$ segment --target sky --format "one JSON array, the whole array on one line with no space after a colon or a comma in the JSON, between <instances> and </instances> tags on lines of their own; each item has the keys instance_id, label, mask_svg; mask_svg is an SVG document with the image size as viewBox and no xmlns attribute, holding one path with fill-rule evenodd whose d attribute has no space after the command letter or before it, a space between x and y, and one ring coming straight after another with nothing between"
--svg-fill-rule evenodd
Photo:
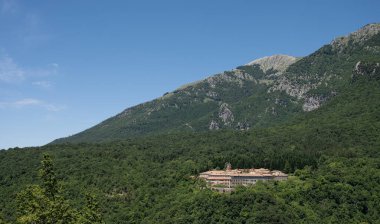
<instances>
[{"instance_id":1,"label":"sky","mask_svg":"<svg viewBox=\"0 0 380 224\"><path fill-rule=\"evenodd\" d=\"M159 0L115 0L111 1L89 0L0 0L0 149L15 147L38 146L46 144L57 138L69 136L84 130L132 106L154 99L187 83L199 80L222 71L229 70L258 58L275 54L286 54L296 56L306 56L337 37L346 35L369 23L380 22L380 1L376 0L351 1L347 0L310 0L268 1L240 0Z\"/></svg>"}]
</instances>

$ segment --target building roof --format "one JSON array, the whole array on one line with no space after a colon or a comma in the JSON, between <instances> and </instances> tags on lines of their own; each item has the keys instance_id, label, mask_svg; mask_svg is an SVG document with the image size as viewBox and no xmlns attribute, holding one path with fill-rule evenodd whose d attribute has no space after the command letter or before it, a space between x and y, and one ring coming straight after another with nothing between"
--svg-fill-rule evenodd
<instances>
[{"instance_id":1,"label":"building roof","mask_svg":"<svg viewBox=\"0 0 380 224\"><path fill-rule=\"evenodd\" d=\"M288 175L282 172L277 170L272 171L263 168L257 169L251 168L253 169L243 169L223 170L212 170L204 172L199 175L203 176L207 176L207 179L222 178L227 177L231 178L232 177L287 177Z\"/></svg>"},{"instance_id":2,"label":"building roof","mask_svg":"<svg viewBox=\"0 0 380 224\"><path fill-rule=\"evenodd\" d=\"M231 180L231 177L209 177L206 179L211 180Z\"/></svg>"}]
</instances>

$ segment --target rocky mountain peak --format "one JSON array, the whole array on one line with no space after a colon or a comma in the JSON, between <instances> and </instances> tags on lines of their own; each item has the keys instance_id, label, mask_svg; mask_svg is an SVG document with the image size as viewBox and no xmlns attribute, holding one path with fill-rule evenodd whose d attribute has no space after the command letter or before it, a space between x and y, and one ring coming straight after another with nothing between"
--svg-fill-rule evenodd
<instances>
[{"instance_id":1,"label":"rocky mountain peak","mask_svg":"<svg viewBox=\"0 0 380 224\"><path fill-rule=\"evenodd\" d=\"M271 69L276 70L282 72L286 70L288 66L292 64L297 61L297 58L292 56L279 54L279 55L268 56L254 60L254 61L248 63L247 65L255 65L255 64L259 65L261 69L265 72Z\"/></svg>"},{"instance_id":2,"label":"rocky mountain peak","mask_svg":"<svg viewBox=\"0 0 380 224\"><path fill-rule=\"evenodd\" d=\"M380 33L380 23L372 23L374 24L369 24L354 32L353 32L346 36L340 37L337 38L332 41L331 44L335 49L341 49L346 46L350 43L358 44L362 43L366 41L375 35L379 33Z\"/></svg>"}]
</instances>

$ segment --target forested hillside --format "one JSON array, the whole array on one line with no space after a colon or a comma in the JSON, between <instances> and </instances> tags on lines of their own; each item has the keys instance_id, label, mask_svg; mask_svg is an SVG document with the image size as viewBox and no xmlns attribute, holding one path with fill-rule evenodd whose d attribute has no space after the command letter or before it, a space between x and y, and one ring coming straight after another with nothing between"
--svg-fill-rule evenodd
<instances>
[{"instance_id":1,"label":"forested hillside","mask_svg":"<svg viewBox=\"0 0 380 224\"><path fill-rule=\"evenodd\" d=\"M43 152L52 155L56 166L56 174L65 190L64 194L75 207L81 207L85 200L82 192L92 192L99 202L100 210L107 223L369 223L376 223L380 218L380 116L380 63L373 60L362 60L351 67L345 83L341 86L338 94L325 103L317 110L300 114L285 122L269 127L256 127L246 131L224 130L209 132L181 132L173 134L159 134L146 137L131 137L123 140L104 143L52 144L43 147L19 149L11 149L0 152L0 206L3 219L12 223L20 214L16 212L20 205L13 199L29 184L39 183L37 172ZM222 194L206 189L204 183L195 177L201 172L213 168L222 168L227 160L234 166L242 168L259 167L284 170L291 175L288 181L260 183L252 187L242 187L230 194Z\"/></svg>"}]
</instances>

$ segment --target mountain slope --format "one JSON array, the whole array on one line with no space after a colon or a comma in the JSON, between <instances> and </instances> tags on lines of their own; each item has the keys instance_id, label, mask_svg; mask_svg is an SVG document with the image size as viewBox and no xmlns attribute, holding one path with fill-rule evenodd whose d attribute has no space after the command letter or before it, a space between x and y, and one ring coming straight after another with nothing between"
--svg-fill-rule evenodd
<instances>
[{"instance_id":1,"label":"mountain slope","mask_svg":"<svg viewBox=\"0 0 380 224\"><path fill-rule=\"evenodd\" d=\"M183 131L200 131L224 129L247 130L253 127L269 127L289 120L298 115L317 109L323 104L335 96L339 94L344 85L350 81L351 73L358 61L380 61L380 24L370 24L345 37L338 38L306 57L298 59L290 56L278 55L258 59L236 69L218 74L201 81L184 86L157 99L127 109L121 113L85 131L72 136L54 141L53 143L72 142L97 142L121 139L136 136Z\"/></svg>"}]
</instances>

